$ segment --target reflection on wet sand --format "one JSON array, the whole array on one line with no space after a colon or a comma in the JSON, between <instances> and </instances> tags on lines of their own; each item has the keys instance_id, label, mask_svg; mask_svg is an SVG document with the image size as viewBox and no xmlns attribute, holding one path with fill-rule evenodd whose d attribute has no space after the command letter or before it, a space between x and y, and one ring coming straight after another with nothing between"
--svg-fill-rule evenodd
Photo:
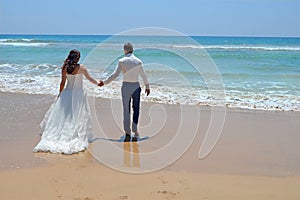
<instances>
[{"instance_id":1,"label":"reflection on wet sand","mask_svg":"<svg viewBox=\"0 0 300 200\"><path fill-rule=\"evenodd\" d=\"M134 143L127 142L123 144L124 160L124 167L129 167L140 168L140 160L139 149L139 145L137 143L133 142Z\"/></svg>"}]
</instances>

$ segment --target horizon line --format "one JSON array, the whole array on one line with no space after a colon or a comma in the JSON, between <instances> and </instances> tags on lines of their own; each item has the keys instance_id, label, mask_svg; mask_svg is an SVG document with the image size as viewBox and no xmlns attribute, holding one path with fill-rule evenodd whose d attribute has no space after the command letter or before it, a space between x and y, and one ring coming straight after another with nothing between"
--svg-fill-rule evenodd
<instances>
[{"instance_id":1,"label":"horizon line","mask_svg":"<svg viewBox=\"0 0 300 200\"><path fill-rule=\"evenodd\" d=\"M289 36L271 35L206 35L190 34L186 34L186 36L193 37L247 37L274 38L300 38L300 36ZM0 35L39 35L52 36L50 35L57 36L112 36L117 35L119 34L78 34L74 33L70 34L64 33L0 33ZM152 35L142 34L140 35L119 35L121 36L167 36L165 37L172 36L179 36L177 35Z\"/></svg>"}]
</instances>

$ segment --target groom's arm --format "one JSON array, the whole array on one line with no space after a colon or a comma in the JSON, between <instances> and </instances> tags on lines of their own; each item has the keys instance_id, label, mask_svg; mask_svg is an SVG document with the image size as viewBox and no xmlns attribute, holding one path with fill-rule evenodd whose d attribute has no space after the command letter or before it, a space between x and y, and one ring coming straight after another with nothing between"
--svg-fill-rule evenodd
<instances>
[{"instance_id":1,"label":"groom's arm","mask_svg":"<svg viewBox=\"0 0 300 200\"><path fill-rule=\"evenodd\" d=\"M139 72L141 77L142 77L144 83L146 88L145 91L145 92L147 96L151 93L150 92L149 82L143 68L143 67L142 63L140 67L140 72Z\"/></svg>"},{"instance_id":2,"label":"groom's arm","mask_svg":"<svg viewBox=\"0 0 300 200\"><path fill-rule=\"evenodd\" d=\"M114 80L118 77L121 71L121 67L119 62L118 65L116 69L108 78L103 81L104 84L108 84Z\"/></svg>"}]
</instances>

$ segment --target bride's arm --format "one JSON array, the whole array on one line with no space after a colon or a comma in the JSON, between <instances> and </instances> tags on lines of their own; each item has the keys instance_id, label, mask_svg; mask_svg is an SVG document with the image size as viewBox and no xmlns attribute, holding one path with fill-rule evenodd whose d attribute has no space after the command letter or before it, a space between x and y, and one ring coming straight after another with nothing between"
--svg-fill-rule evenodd
<instances>
[{"instance_id":1,"label":"bride's arm","mask_svg":"<svg viewBox=\"0 0 300 200\"><path fill-rule=\"evenodd\" d=\"M97 85L98 83L94 78L89 75L91 74L89 74L87 69L82 65L81 64L80 68L82 72L82 75L83 73L85 77L92 83Z\"/></svg>"},{"instance_id":2,"label":"bride's arm","mask_svg":"<svg viewBox=\"0 0 300 200\"><path fill-rule=\"evenodd\" d=\"M61 93L64 88L66 81L66 71L63 65L61 72L61 81L60 85L59 94Z\"/></svg>"}]
</instances>

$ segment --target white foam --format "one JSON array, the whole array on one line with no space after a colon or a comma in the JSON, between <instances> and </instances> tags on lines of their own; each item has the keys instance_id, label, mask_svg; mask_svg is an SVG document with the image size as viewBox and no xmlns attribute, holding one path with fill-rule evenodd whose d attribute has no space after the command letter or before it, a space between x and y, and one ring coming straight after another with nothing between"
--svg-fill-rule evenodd
<instances>
[{"instance_id":1,"label":"white foam","mask_svg":"<svg viewBox=\"0 0 300 200\"><path fill-rule=\"evenodd\" d=\"M0 43L3 42L1 43L6 42L21 42L19 41L24 42L29 42L34 40L32 39L0 39Z\"/></svg>"},{"instance_id":2,"label":"white foam","mask_svg":"<svg viewBox=\"0 0 300 200\"><path fill-rule=\"evenodd\" d=\"M7 46L33 46L31 47L40 46L46 46L50 44L48 43L23 43L17 42L9 43L11 42L8 42L4 43L0 43L0 45Z\"/></svg>"},{"instance_id":3,"label":"white foam","mask_svg":"<svg viewBox=\"0 0 300 200\"><path fill-rule=\"evenodd\" d=\"M33 46L31 47L40 46L46 46L50 44L48 43L46 43L40 40L28 39L0 39L0 45L5 46Z\"/></svg>"},{"instance_id":4,"label":"white foam","mask_svg":"<svg viewBox=\"0 0 300 200\"><path fill-rule=\"evenodd\" d=\"M271 51L300 51L300 47L298 46L253 46L235 45L204 45L200 46L194 45L173 45L174 48L183 48L202 49L213 49L232 50L252 50Z\"/></svg>"},{"instance_id":5,"label":"white foam","mask_svg":"<svg viewBox=\"0 0 300 200\"><path fill-rule=\"evenodd\" d=\"M261 110L299 111L300 111L300 95L284 94L279 93L259 94L252 92L231 91L227 90L226 93L226 97L225 101L216 98L211 91L209 91L204 88L202 89L178 87L170 87L162 85L157 85L151 84L151 94L147 98L142 91L141 100L145 102L172 104L199 105L208 106L224 106L236 108L241 108ZM57 95L59 89L60 77L40 76L28 76L20 74L18 75L4 74L0 74L0 91L5 92L39 94L44 94ZM121 86L121 82L115 81L103 87L99 88L85 80L85 85L89 96L99 97L113 99L121 99L121 94L120 90Z\"/></svg>"}]
</instances>

